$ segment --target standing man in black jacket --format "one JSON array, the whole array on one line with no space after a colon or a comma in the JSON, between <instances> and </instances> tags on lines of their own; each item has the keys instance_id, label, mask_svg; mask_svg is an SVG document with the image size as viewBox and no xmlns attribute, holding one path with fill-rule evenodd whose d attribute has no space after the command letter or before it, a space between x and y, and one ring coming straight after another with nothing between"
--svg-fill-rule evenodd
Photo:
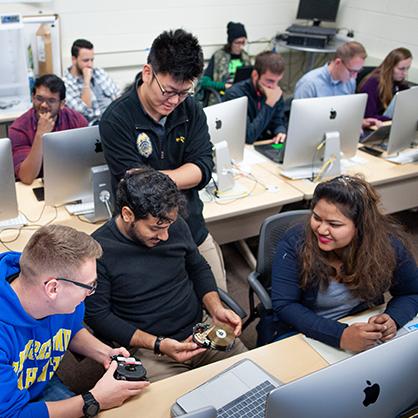
<instances>
[{"instance_id":1,"label":"standing man in black jacket","mask_svg":"<svg viewBox=\"0 0 418 418\"><path fill-rule=\"evenodd\" d=\"M198 190L203 188L210 180L213 167L212 150L205 114L202 109L191 96L194 90L194 83L203 70L203 54L197 39L190 33L178 29L160 34L153 42L147 61L134 84L125 95L113 102L103 115L99 126L106 160L112 175L113 191L127 169L146 165L161 171L170 176L186 196L187 202L188 216L187 220L195 242L213 270L218 286L226 290L226 279L221 250L208 232L202 215L203 205L198 195Z\"/></svg>"},{"instance_id":2,"label":"standing man in black jacket","mask_svg":"<svg viewBox=\"0 0 418 418\"><path fill-rule=\"evenodd\" d=\"M286 135L286 131L284 111L284 101L282 91L278 83L283 78L284 68L284 61L280 54L270 51L266 51L257 55L255 61L254 68L249 79L235 84L230 88L226 90L223 101L226 101L245 96L248 96L247 124L246 133L246 143L251 144L258 140L271 139L275 143L279 143L284 142Z\"/></svg>"},{"instance_id":3,"label":"standing man in black jacket","mask_svg":"<svg viewBox=\"0 0 418 418\"><path fill-rule=\"evenodd\" d=\"M95 293L86 303L86 321L98 336L108 341L115 341L135 349L146 369L149 380L154 381L167 377L246 351L242 343L237 339L231 352L223 352L200 349L191 339L193 326L203 320L202 304L215 323L227 323L238 336L241 330L241 320L234 312L223 307L220 301L212 271L205 260L198 251L185 221L179 216L184 198L174 183L167 175L149 168L141 168L128 171L118 185L117 196L117 215L92 234L103 247L103 256L98 262L98 285Z\"/></svg>"}]
</instances>

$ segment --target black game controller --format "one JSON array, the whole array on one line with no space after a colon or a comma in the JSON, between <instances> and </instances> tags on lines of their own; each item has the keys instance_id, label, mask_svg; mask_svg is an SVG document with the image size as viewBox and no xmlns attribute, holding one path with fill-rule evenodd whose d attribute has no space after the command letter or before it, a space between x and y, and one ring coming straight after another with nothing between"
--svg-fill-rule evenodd
<instances>
[{"instance_id":1,"label":"black game controller","mask_svg":"<svg viewBox=\"0 0 418 418\"><path fill-rule=\"evenodd\" d=\"M117 361L117 368L114 374L114 378L117 380L134 381L142 381L147 380L146 375L146 371L142 364L140 360L134 357L113 356L111 359Z\"/></svg>"}]
</instances>

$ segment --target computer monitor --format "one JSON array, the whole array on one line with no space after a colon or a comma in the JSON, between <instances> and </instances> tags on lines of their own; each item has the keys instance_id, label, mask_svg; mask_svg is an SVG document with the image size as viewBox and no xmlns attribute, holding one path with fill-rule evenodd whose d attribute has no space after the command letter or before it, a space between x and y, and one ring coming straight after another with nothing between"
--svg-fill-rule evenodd
<instances>
[{"instance_id":1,"label":"computer monitor","mask_svg":"<svg viewBox=\"0 0 418 418\"><path fill-rule=\"evenodd\" d=\"M306 169L307 178L311 176L313 171L322 165L323 152L318 151L318 146L324 141L326 134L339 133L340 149L344 158L351 158L356 154L367 98L367 93L357 94L292 100L283 164L283 170Z\"/></svg>"},{"instance_id":2,"label":"computer monitor","mask_svg":"<svg viewBox=\"0 0 418 418\"><path fill-rule=\"evenodd\" d=\"M14 218L18 216L17 196L16 195L14 171L12 157L11 142L9 138L0 138L0 220L4 220Z\"/></svg>"},{"instance_id":3,"label":"computer monitor","mask_svg":"<svg viewBox=\"0 0 418 418\"><path fill-rule=\"evenodd\" d=\"M393 418L412 405L418 400L418 354L417 350L418 340L418 331L413 331L391 340L369 350L360 353L299 379L283 385L272 391L268 397L266 405L266 418L293 417L303 417L308 416L326 418L336 417L345 418L359 417L364 418Z\"/></svg>"},{"instance_id":4,"label":"computer monitor","mask_svg":"<svg viewBox=\"0 0 418 418\"><path fill-rule=\"evenodd\" d=\"M246 96L203 108L206 115L210 138L214 145L223 141L227 142L231 159L235 162L241 162L243 159L246 134L247 112L248 99Z\"/></svg>"},{"instance_id":5,"label":"computer monitor","mask_svg":"<svg viewBox=\"0 0 418 418\"><path fill-rule=\"evenodd\" d=\"M91 172L92 167L104 165L105 161L98 126L92 126L83 128L48 133L43 135L43 149L44 151L43 160L45 198L46 205L58 206L75 201L93 201L92 177Z\"/></svg>"},{"instance_id":6,"label":"computer monitor","mask_svg":"<svg viewBox=\"0 0 418 418\"><path fill-rule=\"evenodd\" d=\"M418 87L414 87L407 90L401 91L396 94L396 100L392 122L387 147L387 152L389 155L397 153L407 148L410 148L412 143L416 140L418 123L418 112L416 107L418 102Z\"/></svg>"},{"instance_id":7,"label":"computer monitor","mask_svg":"<svg viewBox=\"0 0 418 418\"><path fill-rule=\"evenodd\" d=\"M299 19L309 20L313 20L314 25L319 25L321 21L335 22L339 6L340 0L299 0L299 4L296 18Z\"/></svg>"}]
</instances>

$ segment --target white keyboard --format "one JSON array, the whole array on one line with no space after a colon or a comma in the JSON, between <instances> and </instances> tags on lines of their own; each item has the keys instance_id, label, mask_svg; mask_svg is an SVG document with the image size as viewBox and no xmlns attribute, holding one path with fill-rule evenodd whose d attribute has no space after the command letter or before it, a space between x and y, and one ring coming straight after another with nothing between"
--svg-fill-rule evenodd
<instances>
[{"instance_id":1,"label":"white keyboard","mask_svg":"<svg viewBox=\"0 0 418 418\"><path fill-rule=\"evenodd\" d=\"M18 228L24 225L28 225L28 221L24 214L19 214L17 217L1 221L0 222L0 229L13 228Z\"/></svg>"},{"instance_id":2,"label":"white keyboard","mask_svg":"<svg viewBox=\"0 0 418 418\"><path fill-rule=\"evenodd\" d=\"M65 205L66 210L71 214L74 215L80 215L89 214L94 212L94 203L92 200L91 202L87 202L75 204L71 204Z\"/></svg>"}]
</instances>

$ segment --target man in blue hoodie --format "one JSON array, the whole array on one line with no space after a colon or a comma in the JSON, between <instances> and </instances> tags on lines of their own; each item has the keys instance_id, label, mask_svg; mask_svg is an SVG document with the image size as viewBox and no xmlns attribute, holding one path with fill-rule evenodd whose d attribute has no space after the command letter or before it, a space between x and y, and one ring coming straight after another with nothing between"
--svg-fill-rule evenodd
<instances>
[{"instance_id":1,"label":"man in blue hoodie","mask_svg":"<svg viewBox=\"0 0 418 418\"><path fill-rule=\"evenodd\" d=\"M101 247L95 240L86 234L65 226L51 225L39 229L31 238L22 253L11 252L0 254L0 365L0 414L1 418L18 417L34 417L41 418L54 417L67 418L84 416L93 417L101 410L119 406L125 399L140 392L149 383L119 381L113 378L117 362L111 362L111 356L116 355L130 356L125 348L113 349L99 341L83 328L84 299L95 292L96 286L96 259L102 255ZM108 370L90 392L76 396L54 375L67 349L93 359L102 364Z\"/></svg>"}]
</instances>

